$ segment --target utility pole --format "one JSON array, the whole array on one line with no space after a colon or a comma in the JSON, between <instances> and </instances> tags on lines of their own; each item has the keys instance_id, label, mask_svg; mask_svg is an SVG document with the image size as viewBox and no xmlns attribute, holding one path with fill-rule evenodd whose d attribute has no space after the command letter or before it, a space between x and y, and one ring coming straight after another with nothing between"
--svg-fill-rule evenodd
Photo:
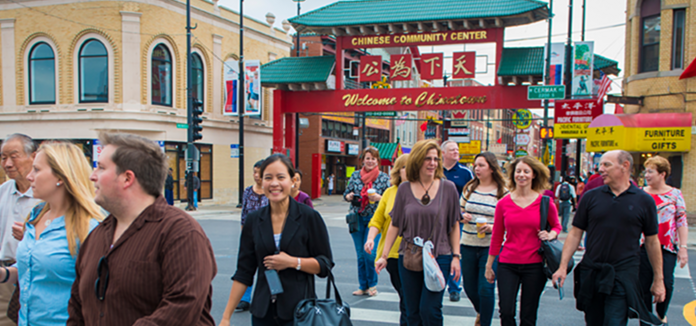
<instances>
[{"instance_id":1,"label":"utility pole","mask_svg":"<svg viewBox=\"0 0 696 326\"><path fill-rule=\"evenodd\" d=\"M194 173L198 172L199 153L194 144L195 139L194 134L194 122L192 90L191 43L191 30L192 30L190 18L190 0L186 1L186 24L187 38L186 61L186 94L187 100L186 104L187 110L187 146L185 158L186 158L187 209L189 208L193 209L194 205L194 191L193 186L194 182Z\"/></svg>"},{"instance_id":2,"label":"utility pole","mask_svg":"<svg viewBox=\"0 0 696 326\"><path fill-rule=\"evenodd\" d=\"M565 99L571 99L572 89L572 49L573 51L572 42L572 20L573 4L573 0L569 0L568 30L567 41L565 53L565 74L564 78L565 90ZM568 155L571 153L565 153L568 140L564 139L562 142L562 149L563 154L561 160L561 175L565 175L567 173L568 165Z\"/></svg>"},{"instance_id":3,"label":"utility pole","mask_svg":"<svg viewBox=\"0 0 696 326\"><path fill-rule=\"evenodd\" d=\"M576 142L576 153L575 174L576 178L579 182L581 176L580 173L581 173L582 153L582 149L583 139L579 137ZM586 11L586 0L583 0L582 9L582 22L581 41L585 41Z\"/></svg>"},{"instance_id":4,"label":"utility pole","mask_svg":"<svg viewBox=\"0 0 696 326\"><path fill-rule=\"evenodd\" d=\"M545 85L551 85L550 74L550 64L551 48L551 44L553 9L553 0L549 0L549 12L548 25L547 42L545 68L546 73L544 81ZM547 98L544 102L544 111L543 126L548 127L549 104L549 100ZM545 139L543 146L542 155L545 155L546 151L551 152L551 144L553 140L549 139ZM552 178L555 176L551 176Z\"/></svg>"},{"instance_id":5,"label":"utility pole","mask_svg":"<svg viewBox=\"0 0 696 326\"><path fill-rule=\"evenodd\" d=\"M299 167L299 140L300 132L299 134L300 124L299 113L295 113L295 168L298 169ZM300 56L300 32L296 31L297 36L296 45L296 57L299 58ZM305 0L292 0L297 2L297 16L299 16L301 8L300 3Z\"/></svg>"},{"instance_id":6,"label":"utility pole","mask_svg":"<svg viewBox=\"0 0 696 326\"><path fill-rule=\"evenodd\" d=\"M238 198L239 202L237 206L238 208L242 207L243 196L243 192L245 188L244 177L245 176L244 169L244 123L245 101L245 79L244 56L244 46L243 42L244 36L243 0L240 0L240 49L238 95L238 100L239 104L238 108L239 122L239 189Z\"/></svg>"}]
</instances>

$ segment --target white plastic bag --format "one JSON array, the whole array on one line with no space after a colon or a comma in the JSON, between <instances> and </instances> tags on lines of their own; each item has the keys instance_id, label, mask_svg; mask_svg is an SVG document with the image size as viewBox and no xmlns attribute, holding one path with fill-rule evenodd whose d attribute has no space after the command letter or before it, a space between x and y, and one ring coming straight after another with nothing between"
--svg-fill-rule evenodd
<instances>
[{"instance_id":1,"label":"white plastic bag","mask_svg":"<svg viewBox=\"0 0 696 326\"><path fill-rule=\"evenodd\" d=\"M422 252L423 266L424 279L426 287L429 291L436 292L442 292L445 288L445 278L432 252L433 252L434 246L432 242L428 239L423 246Z\"/></svg>"}]
</instances>

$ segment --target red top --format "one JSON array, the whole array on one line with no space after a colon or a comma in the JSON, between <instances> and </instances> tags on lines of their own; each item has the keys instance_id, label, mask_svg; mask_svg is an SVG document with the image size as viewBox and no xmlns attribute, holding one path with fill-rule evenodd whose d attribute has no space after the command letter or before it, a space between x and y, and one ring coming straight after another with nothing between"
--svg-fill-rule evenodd
<instances>
[{"instance_id":1,"label":"red top","mask_svg":"<svg viewBox=\"0 0 696 326\"><path fill-rule=\"evenodd\" d=\"M524 208L519 207L511 198L510 195L506 195L497 204L495 212L493 233L489 251L489 255L498 255L500 252L499 262L503 263L518 264L525 264L538 263L542 262L542 258L538 251L541 243L537 234L540 228L540 211L541 195L531 204ZM550 202L548 217L548 222L554 232L560 234L561 228L558 218L558 212L554 203ZM505 242L501 253L500 251L504 238Z\"/></svg>"}]
</instances>

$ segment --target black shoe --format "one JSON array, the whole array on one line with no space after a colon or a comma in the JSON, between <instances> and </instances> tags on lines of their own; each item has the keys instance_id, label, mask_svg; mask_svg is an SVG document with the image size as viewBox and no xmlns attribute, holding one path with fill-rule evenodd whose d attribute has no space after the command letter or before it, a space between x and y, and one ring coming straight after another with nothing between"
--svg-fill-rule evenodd
<instances>
[{"instance_id":1,"label":"black shoe","mask_svg":"<svg viewBox=\"0 0 696 326\"><path fill-rule=\"evenodd\" d=\"M461 301L460 300L460 293L458 292L450 292L450 301L455 302Z\"/></svg>"},{"instance_id":2,"label":"black shoe","mask_svg":"<svg viewBox=\"0 0 696 326\"><path fill-rule=\"evenodd\" d=\"M240 301L235 310L235 312L241 312L248 311L250 308L250 303L244 301Z\"/></svg>"}]
</instances>

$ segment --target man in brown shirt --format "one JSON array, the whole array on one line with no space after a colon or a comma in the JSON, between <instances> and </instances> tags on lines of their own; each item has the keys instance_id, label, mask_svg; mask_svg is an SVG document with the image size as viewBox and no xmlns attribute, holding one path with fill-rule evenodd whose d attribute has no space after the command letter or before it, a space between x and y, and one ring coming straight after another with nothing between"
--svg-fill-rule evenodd
<instances>
[{"instance_id":1,"label":"man in brown shirt","mask_svg":"<svg viewBox=\"0 0 696 326\"><path fill-rule=\"evenodd\" d=\"M216 273L216 265L211 245L200 225L182 210L168 205L160 193L167 173L166 160L158 145L142 137L126 134L101 134L100 140L104 147L98 160L98 165L91 177L96 187L96 202L111 213L89 236L81 246L76 264L76 276L68 306L69 316L68 325L215 325L210 313L212 290L211 283Z\"/></svg>"}]
</instances>

